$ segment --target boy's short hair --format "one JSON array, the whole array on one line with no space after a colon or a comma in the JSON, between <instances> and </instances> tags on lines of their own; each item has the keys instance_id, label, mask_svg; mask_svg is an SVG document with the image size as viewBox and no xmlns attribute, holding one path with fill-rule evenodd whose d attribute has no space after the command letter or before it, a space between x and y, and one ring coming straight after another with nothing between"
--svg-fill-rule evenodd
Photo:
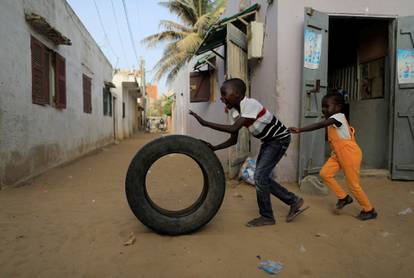
<instances>
[{"instance_id":1,"label":"boy's short hair","mask_svg":"<svg viewBox=\"0 0 414 278\"><path fill-rule=\"evenodd\" d=\"M323 98L323 100L329 99L333 99L334 102L339 105L344 106L345 102L344 98L342 94L337 91L339 90L328 90L328 92Z\"/></svg>"},{"instance_id":2,"label":"boy's short hair","mask_svg":"<svg viewBox=\"0 0 414 278\"><path fill-rule=\"evenodd\" d=\"M246 85L244 81L242 79L238 78L230 78L232 79L225 80L222 85L222 87L229 87L233 89L237 92L244 96L246 91Z\"/></svg>"}]
</instances>

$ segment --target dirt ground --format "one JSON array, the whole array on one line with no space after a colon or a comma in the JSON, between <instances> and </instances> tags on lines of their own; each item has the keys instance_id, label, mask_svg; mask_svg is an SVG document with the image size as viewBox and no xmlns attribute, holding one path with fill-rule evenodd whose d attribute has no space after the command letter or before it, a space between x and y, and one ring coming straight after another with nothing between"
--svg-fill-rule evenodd
<instances>
[{"instance_id":1,"label":"dirt ground","mask_svg":"<svg viewBox=\"0 0 414 278\"><path fill-rule=\"evenodd\" d=\"M124 191L124 179L130 160L138 149L155 135L138 134L135 138L123 141L118 145L112 145L95 154L50 171L37 178L27 186L0 191L0 277L265 277L269 275L258 269L259 257L283 263L284 267L278 277L414 277L414 213L398 215L400 211L409 208L414 209L414 182L392 182L384 178L363 178L363 186L380 214L377 220L365 222L358 221L354 217L360 210L355 202L340 215L334 215L331 210L336 201L334 196L322 197L301 194L311 208L291 223L283 222L289 208L276 199L272 199L277 218L277 225L258 228L248 228L243 225L258 214L254 188L248 185L229 183L223 205L214 219L206 226L194 234L174 237L158 235L145 227L134 216L128 206ZM176 159L174 163L167 163L169 167L156 170L153 179L155 196L163 191L155 186L168 181L180 185L180 194L174 195L185 203L199 189L191 185L195 178L199 183L199 173L188 165L192 161ZM137 240L132 245L123 246L132 232ZM286 184L289 189L298 192L297 184Z\"/></svg>"}]
</instances>

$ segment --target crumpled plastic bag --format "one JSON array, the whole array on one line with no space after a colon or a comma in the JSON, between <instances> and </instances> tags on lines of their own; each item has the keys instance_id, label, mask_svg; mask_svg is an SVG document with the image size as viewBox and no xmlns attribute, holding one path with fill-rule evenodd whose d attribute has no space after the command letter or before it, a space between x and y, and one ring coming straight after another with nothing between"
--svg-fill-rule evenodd
<instances>
[{"instance_id":1,"label":"crumpled plastic bag","mask_svg":"<svg viewBox=\"0 0 414 278\"><path fill-rule=\"evenodd\" d=\"M242 165L239 172L239 178L244 181L252 185L255 185L254 179L254 175L256 167L256 159L255 159L251 157L247 157L245 161Z\"/></svg>"},{"instance_id":2,"label":"crumpled plastic bag","mask_svg":"<svg viewBox=\"0 0 414 278\"><path fill-rule=\"evenodd\" d=\"M266 260L259 263L258 268L269 274L277 274L281 272L283 268L283 264L280 262L275 262L270 260Z\"/></svg>"}]
</instances>

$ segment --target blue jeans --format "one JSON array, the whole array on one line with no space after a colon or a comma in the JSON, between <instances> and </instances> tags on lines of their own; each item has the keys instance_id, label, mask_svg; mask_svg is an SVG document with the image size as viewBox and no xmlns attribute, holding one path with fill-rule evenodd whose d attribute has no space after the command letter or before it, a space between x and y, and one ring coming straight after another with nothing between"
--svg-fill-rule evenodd
<instances>
[{"instance_id":1,"label":"blue jeans","mask_svg":"<svg viewBox=\"0 0 414 278\"><path fill-rule=\"evenodd\" d=\"M256 164L256 168L254 178L256 186L257 200L261 217L274 218L271 202L270 193L288 205L294 204L298 198L295 194L291 192L272 179L271 175L273 170L276 165L284 155L290 143L290 137L280 141L276 140L266 141L262 143Z\"/></svg>"}]
</instances>

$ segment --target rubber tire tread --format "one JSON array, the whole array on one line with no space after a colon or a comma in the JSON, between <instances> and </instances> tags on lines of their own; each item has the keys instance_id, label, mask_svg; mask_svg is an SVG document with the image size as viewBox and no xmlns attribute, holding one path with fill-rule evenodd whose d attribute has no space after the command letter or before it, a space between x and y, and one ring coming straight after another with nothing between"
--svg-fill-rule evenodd
<instances>
[{"instance_id":1,"label":"rubber tire tread","mask_svg":"<svg viewBox=\"0 0 414 278\"><path fill-rule=\"evenodd\" d=\"M181 135L169 135L153 140L140 149L131 161L126 176L125 187L128 203L135 216L145 225L159 234L176 235L191 233L206 225L216 214L220 207L223 201L225 192L225 176L221 163L215 154L206 144L199 140L189 136ZM186 210L177 212L165 211L156 206L148 196L146 188L146 175L151 166L159 159L166 155L175 153L187 155L195 160L200 167L202 171L204 179L203 191L194 205L190 208Z\"/></svg>"}]
</instances>

